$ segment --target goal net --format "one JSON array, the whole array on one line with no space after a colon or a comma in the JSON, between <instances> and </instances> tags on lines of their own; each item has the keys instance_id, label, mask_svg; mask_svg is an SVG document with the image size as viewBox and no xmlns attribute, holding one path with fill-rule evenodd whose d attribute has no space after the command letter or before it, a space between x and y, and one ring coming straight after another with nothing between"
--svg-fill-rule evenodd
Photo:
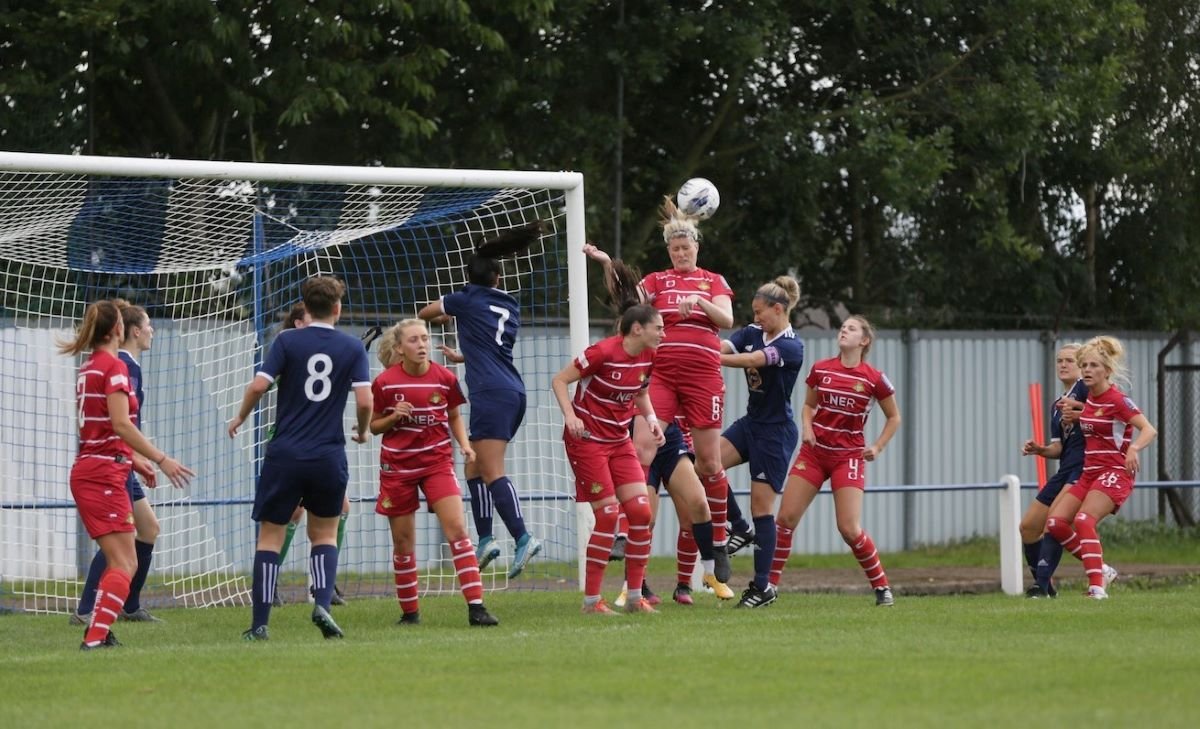
<instances>
[{"instance_id":1,"label":"goal net","mask_svg":"<svg viewBox=\"0 0 1200 729\"><path fill-rule=\"evenodd\" d=\"M141 426L150 439L199 473L186 491L166 485L146 492L161 525L143 601L150 606L246 604L256 533L249 512L273 410L273 392L232 441L224 430L306 278L317 273L339 276L348 286L340 327L356 335L412 316L421 306L465 285L465 265L478 239L540 219L546 232L529 250L505 260L501 287L518 299L523 324L515 352L528 392L527 417L506 459L529 528L546 546L519 579L505 577L515 546L498 519L495 528L504 556L483 573L487 590L574 586L580 566L572 478L561 447L561 417L548 384L553 373L587 343L586 281L583 268L582 182L579 174L262 165L0 153L0 544L0 606L61 613L73 609L94 551L69 494L69 473L75 454L74 385L79 359L56 354L56 340L70 338L89 301L117 296L146 308L155 331L152 348L141 356L146 402ZM379 442L348 443L350 508L337 585L347 596L394 594L387 520L375 514ZM458 590L439 524L423 506L417 515L418 551L424 593ZM281 591L291 600L305 599L308 545L302 525L281 572ZM435 343L458 344L452 325L430 328ZM382 369L371 346L372 377ZM352 398L347 404L347 432L353 422Z\"/></svg>"}]
</instances>

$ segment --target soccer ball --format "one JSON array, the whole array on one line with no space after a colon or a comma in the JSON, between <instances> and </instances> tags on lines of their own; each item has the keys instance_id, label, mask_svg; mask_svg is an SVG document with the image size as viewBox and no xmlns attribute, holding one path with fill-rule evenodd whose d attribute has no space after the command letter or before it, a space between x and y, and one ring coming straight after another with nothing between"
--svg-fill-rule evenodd
<instances>
[{"instance_id":1,"label":"soccer ball","mask_svg":"<svg viewBox=\"0 0 1200 729\"><path fill-rule=\"evenodd\" d=\"M713 183L704 178L691 178L682 185L677 194L677 207L685 214L703 220L707 219L713 215L719 207L720 201L719 192Z\"/></svg>"}]
</instances>

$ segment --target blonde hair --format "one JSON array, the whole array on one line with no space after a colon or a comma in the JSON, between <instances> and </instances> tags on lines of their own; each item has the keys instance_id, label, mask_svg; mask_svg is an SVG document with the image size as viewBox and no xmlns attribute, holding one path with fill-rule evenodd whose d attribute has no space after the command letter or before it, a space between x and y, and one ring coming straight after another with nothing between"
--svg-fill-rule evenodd
<instances>
[{"instance_id":1,"label":"blonde hair","mask_svg":"<svg viewBox=\"0 0 1200 729\"><path fill-rule=\"evenodd\" d=\"M663 236L664 242L668 243L675 237L685 236L698 244L700 240L700 233L697 225L699 218L688 215L679 210L674 202L669 196L665 196L664 201L660 208L660 224L663 229Z\"/></svg>"},{"instance_id":2,"label":"blonde hair","mask_svg":"<svg viewBox=\"0 0 1200 729\"><path fill-rule=\"evenodd\" d=\"M862 315L851 315L847 320L853 319L858 321L863 332L863 338L867 343L863 345L862 354L863 361L865 361L871 346L876 338L876 334L874 326Z\"/></svg>"},{"instance_id":3,"label":"blonde hair","mask_svg":"<svg viewBox=\"0 0 1200 729\"><path fill-rule=\"evenodd\" d=\"M1100 335L1090 339L1076 350L1076 363L1080 364L1086 356L1094 356L1108 371L1110 380L1128 388L1130 384L1128 372L1123 363L1125 350L1122 344L1117 338L1107 335Z\"/></svg>"},{"instance_id":4,"label":"blonde hair","mask_svg":"<svg viewBox=\"0 0 1200 729\"><path fill-rule=\"evenodd\" d=\"M377 356L381 364L386 368L398 363L401 358L397 350L397 345L400 340L401 333L406 327L417 325L427 330L426 322L418 318L408 318L401 321L384 331L380 339Z\"/></svg>"},{"instance_id":5,"label":"blonde hair","mask_svg":"<svg viewBox=\"0 0 1200 729\"><path fill-rule=\"evenodd\" d=\"M800 295L800 285L792 276L782 275L761 286L756 291L754 297L762 299L769 304L779 304L783 306L785 315L790 318L790 314L799 301Z\"/></svg>"}]
</instances>

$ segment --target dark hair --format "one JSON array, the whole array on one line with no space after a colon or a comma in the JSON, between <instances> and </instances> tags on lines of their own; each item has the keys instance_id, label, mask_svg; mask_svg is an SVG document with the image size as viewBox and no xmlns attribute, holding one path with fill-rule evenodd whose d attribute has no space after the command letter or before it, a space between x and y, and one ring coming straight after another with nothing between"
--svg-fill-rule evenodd
<instances>
[{"instance_id":1,"label":"dark hair","mask_svg":"<svg viewBox=\"0 0 1200 729\"><path fill-rule=\"evenodd\" d=\"M502 265L499 260L478 255L473 255L469 261L467 267L469 283L481 286L492 287L496 286L502 273Z\"/></svg>"},{"instance_id":2,"label":"dark hair","mask_svg":"<svg viewBox=\"0 0 1200 729\"><path fill-rule=\"evenodd\" d=\"M632 327L635 323L645 326L652 322L655 318L660 317L659 312L652 305L646 304L637 304L628 308L622 313L619 324L619 331L621 335L628 335L632 332Z\"/></svg>"},{"instance_id":3,"label":"dark hair","mask_svg":"<svg viewBox=\"0 0 1200 729\"><path fill-rule=\"evenodd\" d=\"M62 355L77 355L101 345L113 332L122 315L119 306L114 300L103 299L92 303L87 308L82 321L73 340L59 341L58 350Z\"/></svg>"},{"instance_id":4,"label":"dark hair","mask_svg":"<svg viewBox=\"0 0 1200 729\"><path fill-rule=\"evenodd\" d=\"M293 304L290 310L286 314L281 328L284 330L296 328L298 323L303 320L307 310L302 301Z\"/></svg>"},{"instance_id":5,"label":"dark hair","mask_svg":"<svg viewBox=\"0 0 1200 729\"><path fill-rule=\"evenodd\" d=\"M610 301L614 309L621 315L628 309L643 302L645 297L640 284L641 276L637 270L628 266L621 259L614 259L606 271L605 285L610 297Z\"/></svg>"},{"instance_id":6,"label":"dark hair","mask_svg":"<svg viewBox=\"0 0 1200 729\"><path fill-rule=\"evenodd\" d=\"M116 302L121 313L125 329L125 338L128 339L131 335L130 333L133 327L140 327L144 321L148 321L148 314L144 308L124 300L118 299Z\"/></svg>"},{"instance_id":7,"label":"dark hair","mask_svg":"<svg viewBox=\"0 0 1200 729\"><path fill-rule=\"evenodd\" d=\"M301 286L301 295L304 307L313 318L325 318L332 315L336 304L340 302L345 292L344 284L339 280L331 276L318 275L309 278Z\"/></svg>"}]
</instances>

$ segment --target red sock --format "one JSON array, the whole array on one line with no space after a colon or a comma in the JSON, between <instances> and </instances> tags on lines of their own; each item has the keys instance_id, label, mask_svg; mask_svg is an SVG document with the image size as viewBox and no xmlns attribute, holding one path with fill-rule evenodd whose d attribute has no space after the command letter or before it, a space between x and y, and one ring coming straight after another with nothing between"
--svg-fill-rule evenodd
<instances>
[{"instance_id":1,"label":"red sock","mask_svg":"<svg viewBox=\"0 0 1200 729\"><path fill-rule=\"evenodd\" d=\"M714 545L725 545L728 539L727 528L727 518L729 487L726 472L722 469L716 474L704 477L703 482L707 500L712 517Z\"/></svg>"},{"instance_id":2,"label":"red sock","mask_svg":"<svg viewBox=\"0 0 1200 729\"><path fill-rule=\"evenodd\" d=\"M1079 539L1081 551L1080 555L1090 587L1103 587L1103 549L1096 529L1095 522L1089 515L1083 512L1078 512L1074 519L1075 533Z\"/></svg>"},{"instance_id":3,"label":"red sock","mask_svg":"<svg viewBox=\"0 0 1200 729\"><path fill-rule=\"evenodd\" d=\"M696 563L699 558L698 548L690 530L680 529L677 538L677 583L690 586Z\"/></svg>"},{"instance_id":4,"label":"red sock","mask_svg":"<svg viewBox=\"0 0 1200 729\"><path fill-rule=\"evenodd\" d=\"M652 536L649 527L651 516L648 496L641 495L622 503L623 510L628 519L628 539L626 548L627 582L630 587L640 588L644 581L645 572L651 550Z\"/></svg>"},{"instance_id":5,"label":"red sock","mask_svg":"<svg viewBox=\"0 0 1200 729\"><path fill-rule=\"evenodd\" d=\"M594 511L596 522L588 542L587 551L587 562L585 568L585 597L597 597L601 595L601 584L615 537L615 530L620 509L619 504L609 504Z\"/></svg>"},{"instance_id":6,"label":"red sock","mask_svg":"<svg viewBox=\"0 0 1200 729\"><path fill-rule=\"evenodd\" d=\"M864 529L856 539L846 541L863 570L872 587L877 588L888 587L888 581L884 569L878 556L876 548L871 538Z\"/></svg>"},{"instance_id":7,"label":"red sock","mask_svg":"<svg viewBox=\"0 0 1200 729\"><path fill-rule=\"evenodd\" d=\"M462 593L468 604L475 604L482 603L483 591L477 560L472 543L469 537L450 542L453 562Z\"/></svg>"},{"instance_id":8,"label":"red sock","mask_svg":"<svg viewBox=\"0 0 1200 729\"><path fill-rule=\"evenodd\" d=\"M769 575L769 583L773 586L778 586L782 572L791 553L794 531L776 521L776 530L777 536L775 553Z\"/></svg>"},{"instance_id":9,"label":"red sock","mask_svg":"<svg viewBox=\"0 0 1200 729\"><path fill-rule=\"evenodd\" d=\"M91 622L85 633L84 642L90 645L98 645L106 639L112 625L117 619L129 594L131 576L124 572L110 567L104 571L98 584L96 600Z\"/></svg>"},{"instance_id":10,"label":"red sock","mask_svg":"<svg viewBox=\"0 0 1200 729\"><path fill-rule=\"evenodd\" d=\"M418 594L418 574L417 565L414 553L410 552L403 554L393 554L393 569L396 588L396 595L403 613L414 613L419 611Z\"/></svg>"},{"instance_id":11,"label":"red sock","mask_svg":"<svg viewBox=\"0 0 1200 729\"><path fill-rule=\"evenodd\" d=\"M1068 521L1054 517L1047 518L1046 531L1063 546L1064 550L1070 553L1078 559L1082 560L1080 538Z\"/></svg>"}]
</instances>

